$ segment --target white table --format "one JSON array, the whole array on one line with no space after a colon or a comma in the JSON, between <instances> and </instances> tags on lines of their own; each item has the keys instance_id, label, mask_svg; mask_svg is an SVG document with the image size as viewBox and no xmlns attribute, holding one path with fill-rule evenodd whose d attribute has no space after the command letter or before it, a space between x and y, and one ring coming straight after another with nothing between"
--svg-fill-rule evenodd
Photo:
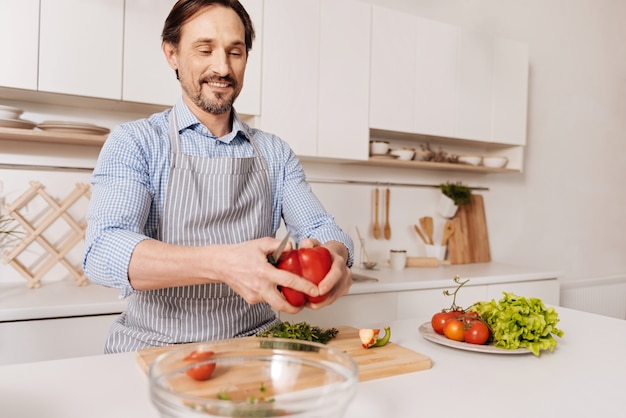
<instances>
[{"instance_id":1,"label":"white table","mask_svg":"<svg viewBox=\"0 0 626 418\"><path fill-rule=\"evenodd\" d=\"M427 341L417 332L418 326L430 318L391 322L393 342L430 356L434 364L430 370L360 383L356 397L346 413L346 418L381 417L517 417L626 417L625 391L626 365L626 321L557 307L561 321L558 326L566 332L553 353L545 352L539 358L531 354L504 355L469 352L443 346ZM30 417L65 418L81 417L159 417L150 402L146 377L136 363L134 353L126 353L5 366L0 368L0 417Z\"/></svg>"}]
</instances>

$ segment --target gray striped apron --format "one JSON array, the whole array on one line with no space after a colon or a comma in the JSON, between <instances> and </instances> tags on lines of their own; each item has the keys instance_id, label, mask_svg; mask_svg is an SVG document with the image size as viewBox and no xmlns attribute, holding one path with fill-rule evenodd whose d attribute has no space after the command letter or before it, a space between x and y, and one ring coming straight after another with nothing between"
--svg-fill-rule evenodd
<instances>
[{"instance_id":1,"label":"gray striped apron","mask_svg":"<svg viewBox=\"0 0 626 418\"><path fill-rule=\"evenodd\" d=\"M171 162L159 238L166 243L185 245L233 244L271 235L272 199L267 167L253 139L249 138L256 154L252 158L207 158L182 154L174 107L169 116L169 138L171 146ZM107 353L133 351L147 347L247 336L252 335L277 323L278 319L267 303L249 304L224 283L213 283L201 285L169 288L147 291L135 291L129 296L127 309L113 325L105 347Z\"/></svg>"}]
</instances>

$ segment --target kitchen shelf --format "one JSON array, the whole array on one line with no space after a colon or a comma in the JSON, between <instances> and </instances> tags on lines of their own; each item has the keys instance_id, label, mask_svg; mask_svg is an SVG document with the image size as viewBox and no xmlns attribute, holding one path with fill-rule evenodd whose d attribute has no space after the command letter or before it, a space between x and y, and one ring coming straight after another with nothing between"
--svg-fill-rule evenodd
<instances>
[{"instance_id":1,"label":"kitchen shelf","mask_svg":"<svg viewBox=\"0 0 626 418\"><path fill-rule=\"evenodd\" d=\"M78 145L97 146L99 147L103 145L108 135L99 135L75 133L53 132L44 131L37 129L26 129L8 128L0 127L0 140L9 140L33 142L43 143L64 144Z\"/></svg>"},{"instance_id":2,"label":"kitchen shelf","mask_svg":"<svg viewBox=\"0 0 626 418\"><path fill-rule=\"evenodd\" d=\"M435 170L456 171L480 173L520 173L522 170L505 168L493 168L481 166L473 166L466 164L423 161L388 159L371 158L366 161L358 161L351 162L352 164L383 167L405 168Z\"/></svg>"}]
</instances>

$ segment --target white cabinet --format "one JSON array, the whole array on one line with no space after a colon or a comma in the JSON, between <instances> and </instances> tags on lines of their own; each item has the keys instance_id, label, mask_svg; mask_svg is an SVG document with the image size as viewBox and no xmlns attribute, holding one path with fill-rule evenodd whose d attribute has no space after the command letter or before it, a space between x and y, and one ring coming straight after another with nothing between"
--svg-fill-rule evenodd
<instances>
[{"instance_id":1,"label":"white cabinet","mask_svg":"<svg viewBox=\"0 0 626 418\"><path fill-rule=\"evenodd\" d=\"M368 126L369 108L370 22L372 9L369 5L351 0L322 0L320 15L320 41L318 111L317 156L336 158L345 158L364 160L368 158L368 145L369 131Z\"/></svg>"},{"instance_id":2,"label":"white cabinet","mask_svg":"<svg viewBox=\"0 0 626 418\"><path fill-rule=\"evenodd\" d=\"M122 63L124 7L124 0L41 0L39 44L39 83L38 88L42 91L120 100L122 91Z\"/></svg>"},{"instance_id":3,"label":"white cabinet","mask_svg":"<svg viewBox=\"0 0 626 418\"><path fill-rule=\"evenodd\" d=\"M409 14L373 5L372 10L371 60L370 111L370 128L404 132L414 132L413 117L414 113L416 52L415 41L416 18Z\"/></svg>"},{"instance_id":4,"label":"white cabinet","mask_svg":"<svg viewBox=\"0 0 626 418\"><path fill-rule=\"evenodd\" d=\"M264 29L263 16L264 0L239 0L246 9L253 23L256 36L251 50L249 54L245 73L244 86L234 105L238 113L257 116L261 114L261 77L263 50L263 37Z\"/></svg>"},{"instance_id":5,"label":"white cabinet","mask_svg":"<svg viewBox=\"0 0 626 418\"><path fill-rule=\"evenodd\" d=\"M360 159L367 159L367 102L369 87L368 81L370 6L355 0L307 0L295 2L288 0L265 0L263 38L262 93L260 127L279 136L289 142L294 152L300 156L309 156Z\"/></svg>"},{"instance_id":6,"label":"white cabinet","mask_svg":"<svg viewBox=\"0 0 626 418\"><path fill-rule=\"evenodd\" d=\"M161 48L161 34L166 17L174 4L176 0L125 0L123 80L122 100L127 101L173 106L181 94L180 84L176 78L175 73L169 66Z\"/></svg>"},{"instance_id":7,"label":"white cabinet","mask_svg":"<svg viewBox=\"0 0 626 418\"><path fill-rule=\"evenodd\" d=\"M291 0L265 0L263 52L261 128L279 136L288 142L296 154L312 156L316 154L317 128L317 97L319 73L318 69L319 47L319 4L317 0L304 0L295 2Z\"/></svg>"},{"instance_id":8,"label":"white cabinet","mask_svg":"<svg viewBox=\"0 0 626 418\"><path fill-rule=\"evenodd\" d=\"M2 46L2 65L0 65L0 86L15 88L37 90L39 31L39 0L29 0L13 1L5 0L0 2L0 37L3 41Z\"/></svg>"},{"instance_id":9,"label":"white cabinet","mask_svg":"<svg viewBox=\"0 0 626 418\"><path fill-rule=\"evenodd\" d=\"M293 323L301 322L305 321L312 325L323 327L350 326L358 328L367 326L373 323L392 321L397 318L396 309L397 304L395 293L374 293L368 294L347 295L341 298L331 305L319 310L313 310L306 308L297 314L293 315L281 312L279 316L281 320Z\"/></svg>"},{"instance_id":10,"label":"white cabinet","mask_svg":"<svg viewBox=\"0 0 626 418\"><path fill-rule=\"evenodd\" d=\"M528 79L528 49L524 44L458 28L452 25L428 20L400 11L374 5L372 9L371 66L371 94L369 126L374 130L406 133L519 146L525 145Z\"/></svg>"},{"instance_id":11,"label":"white cabinet","mask_svg":"<svg viewBox=\"0 0 626 418\"><path fill-rule=\"evenodd\" d=\"M105 343L110 327L119 314L106 315L20 321L12 322L0 322L0 365L51 360L84 356L99 355L103 353Z\"/></svg>"},{"instance_id":12,"label":"white cabinet","mask_svg":"<svg viewBox=\"0 0 626 418\"><path fill-rule=\"evenodd\" d=\"M517 145L526 145L529 62L529 52L527 44L507 39L496 39L494 45L493 111L491 139L494 142Z\"/></svg>"},{"instance_id":13,"label":"white cabinet","mask_svg":"<svg viewBox=\"0 0 626 418\"><path fill-rule=\"evenodd\" d=\"M456 83L457 41L458 31L455 26L424 19L418 18L416 30L415 95L413 132L436 136L449 137L454 137L456 94Z\"/></svg>"},{"instance_id":14,"label":"white cabinet","mask_svg":"<svg viewBox=\"0 0 626 418\"><path fill-rule=\"evenodd\" d=\"M464 139L481 140L490 140L491 132L492 89L494 52L492 37L479 33L461 30L458 39L457 62L457 71L456 130L455 137Z\"/></svg>"}]
</instances>

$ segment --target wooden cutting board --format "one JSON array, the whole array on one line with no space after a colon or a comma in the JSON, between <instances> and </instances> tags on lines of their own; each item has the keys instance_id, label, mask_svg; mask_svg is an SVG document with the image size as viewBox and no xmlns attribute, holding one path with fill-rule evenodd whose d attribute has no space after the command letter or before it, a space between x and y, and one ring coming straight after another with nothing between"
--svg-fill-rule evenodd
<instances>
[{"instance_id":1,"label":"wooden cutting board","mask_svg":"<svg viewBox=\"0 0 626 418\"><path fill-rule=\"evenodd\" d=\"M418 371L431 369L431 358L391 342L382 347L364 349L361 345L357 329L345 326L338 326L339 332L335 338L328 343L328 345L345 352L353 358L359 367L359 381L365 381ZM167 346L144 349L137 352L137 361L146 373L150 365L158 355L181 346ZM393 330L390 338L393 342ZM257 337L244 337L248 338L259 338Z\"/></svg>"},{"instance_id":2,"label":"wooden cutting board","mask_svg":"<svg viewBox=\"0 0 626 418\"><path fill-rule=\"evenodd\" d=\"M472 194L472 198L471 203L459 206L457 213L451 220L455 226L455 231L448 241L448 251L451 264L462 264L487 262L491 261L489 241L486 220L484 204L482 195L476 194Z\"/></svg>"}]
</instances>

